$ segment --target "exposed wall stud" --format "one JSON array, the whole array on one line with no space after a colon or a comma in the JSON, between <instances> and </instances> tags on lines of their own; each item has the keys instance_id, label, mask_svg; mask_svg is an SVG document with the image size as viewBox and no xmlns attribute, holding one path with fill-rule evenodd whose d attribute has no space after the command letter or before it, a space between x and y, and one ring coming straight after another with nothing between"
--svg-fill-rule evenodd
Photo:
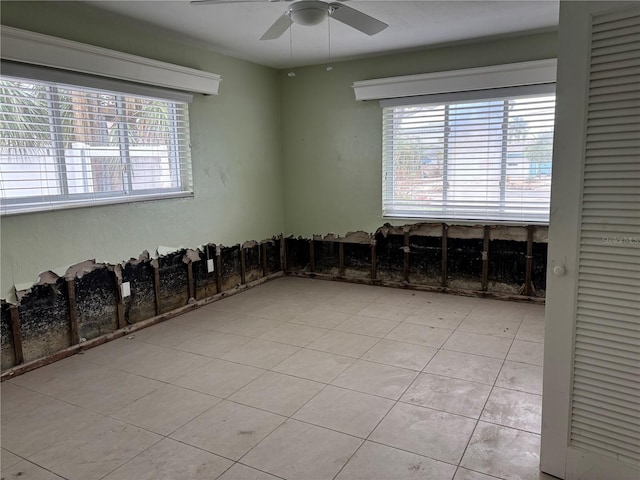
<instances>
[{"instance_id":1,"label":"exposed wall stud","mask_svg":"<svg viewBox=\"0 0 640 480\"><path fill-rule=\"evenodd\" d=\"M404 234L404 279L408 284L410 273L410 249L409 242L410 240L409 231L405 231Z\"/></svg>"},{"instance_id":2,"label":"exposed wall stud","mask_svg":"<svg viewBox=\"0 0 640 480\"><path fill-rule=\"evenodd\" d=\"M240 249L240 269L241 285L244 285L246 282L246 250L241 244Z\"/></svg>"},{"instance_id":3,"label":"exposed wall stud","mask_svg":"<svg viewBox=\"0 0 640 480\"><path fill-rule=\"evenodd\" d=\"M287 243L287 239L282 236L281 239L280 248L280 252L281 266L283 271L288 271L287 259L286 250Z\"/></svg>"},{"instance_id":4,"label":"exposed wall stud","mask_svg":"<svg viewBox=\"0 0 640 480\"><path fill-rule=\"evenodd\" d=\"M263 277L268 275L267 253L267 242L260 244L262 273Z\"/></svg>"},{"instance_id":5,"label":"exposed wall stud","mask_svg":"<svg viewBox=\"0 0 640 480\"><path fill-rule=\"evenodd\" d=\"M155 314L158 315L161 313L160 289L160 277L159 266L155 265L153 266L154 274L154 287L155 309Z\"/></svg>"},{"instance_id":6,"label":"exposed wall stud","mask_svg":"<svg viewBox=\"0 0 640 480\"><path fill-rule=\"evenodd\" d=\"M448 225L442 223L442 251L441 274L441 286L446 288L447 284L447 278L448 274L447 267L448 261L447 257L448 253L447 240L448 229Z\"/></svg>"},{"instance_id":7,"label":"exposed wall stud","mask_svg":"<svg viewBox=\"0 0 640 480\"><path fill-rule=\"evenodd\" d=\"M314 239L310 240L310 251L309 249L310 257L310 272L315 272L315 244Z\"/></svg>"},{"instance_id":8,"label":"exposed wall stud","mask_svg":"<svg viewBox=\"0 0 640 480\"><path fill-rule=\"evenodd\" d=\"M187 271L188 291L189 299L191 300L195 300L196 294L194 278L193 266L193 262L189 261L187 265Z\"/></svg>"},{"instance_id":9,"label":"exposed wall stud","mask_svg":"<svg viewBox=\"0 0 640 480\"><path fill-rule=\"evenodd\" d=\"M342 277L346 276L345 275L345 271L344 252L344 243L340 242L339 243L339 275Z\"/></svg>"},{"instance_id":10,"label":"exposed wall stud","mask_svg":"<svg viewBox=\"0 0 640 480\"><path fill-rule=\"evenodd\" d=\"M376 280L377 276L377 269L376 248L376 241L372 239L371 244L371 278L372 280Z\"/></svg>"},{"instance_id":11,"label":"exposed wall stud","mask_svg":"<svg viewBox=\"0 0 640 480\"><path fill-rule=\"evenodd\" d=\"M216 262L216 285L217 293L221 293L222 289L222 269L221 250L219 246L216 246L215 258Z\"/></svg>"},{"instance_id":12,"label":"exposed wall stud","mask_svg":"<svg viewBox=\"0 0 640 480\"><path fill-rule=\"evenodd\" d=\"M532 268L533 250L533 246L534 226L530 225L527 228L527 241L526 264L525 278L524 295L527 296L531 296L534 289L532 283Z\"/></svg>"},{"instance_id":13,"label":"exposed wall stud","mask_svg":"<svg viewBox=\"0 0 640 480\"><path fill-rule=\"evenodd\" d=\"M117 274L114 271L113 275L114 279L115 294L117 313L117 324L119 329L124 328L126 325L124 304L122 295L121 286L121 282Z\"/></svg>"},{"instance_id":14,"label":"exposed wall stud","mask_svg":"<svg viewBox=\"0 0 640 480\"><path fill-rule=\"evenodd\" d=\"M482 257L482 291L487 291L488 287L488 270L489 264L488 257L489 251L490 231L490 227L485 225L484 230L483 246Z\"/></svg>"},{"instance_id":15,"label":"exposed wall stud","mask_svg":"<svg viewBox=\"0 0 640 480\"><path fill-rule=\"evenodd\" d=\"M75 278L66 280L68 297L69 307L69 320L70 324L71 344L74 345L80 343L80 338L78 330L77 309L76 299L75 292Z\"/></svg>"},{"instance_id":16,"label":"exposed wall stud","mask_svg":"<svg viewBox=\"0 0 640 480\"><path fill-rule=\"evenodd\" d=\"M19 312L17 306L11 306L9 310L10 312L11 325L13 340L15 359L16 365L24 363L24 357L22 345L22 339L19 320Z\"/></svg>"}]
</instances>

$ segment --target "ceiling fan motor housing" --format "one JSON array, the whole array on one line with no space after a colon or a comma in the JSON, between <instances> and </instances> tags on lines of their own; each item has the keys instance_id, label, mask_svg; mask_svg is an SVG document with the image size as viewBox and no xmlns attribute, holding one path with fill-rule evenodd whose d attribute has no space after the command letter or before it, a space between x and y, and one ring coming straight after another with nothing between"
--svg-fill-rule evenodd
<instances>
[{"instance_id":1,"label":"ceiling fan motor housing","mask_svg":"<svg viewBox=\"0 0 640 480\"><path fill-rule=\"evenodd\" d=\"M297 24L310 26L319 24L332 13L333 7L327 3L319 0L300 0L290 5L285 14L290 17L291 21Z\"/></svg>"}]
</instances>

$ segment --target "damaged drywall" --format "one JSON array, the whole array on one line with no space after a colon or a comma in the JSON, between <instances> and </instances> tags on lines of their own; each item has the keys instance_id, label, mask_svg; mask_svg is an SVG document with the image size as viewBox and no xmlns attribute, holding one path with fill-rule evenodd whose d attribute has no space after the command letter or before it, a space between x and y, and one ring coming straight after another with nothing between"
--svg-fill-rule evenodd
<instances>
[{"instance_id":1,"label":"damaged drywall","mask_svg":"<svg viewBox=\"0 0 640 480\"><path fill-rule=\"evenodd\" d=\"M11 323L10 311L11 305L3 301L0 304L0 337L1 341L0 348L0 365L2 370L12 367L16 364L15 349Z\"/></svg>"},{"instance_id":2,"label":"damaged drywall","mask_svg":"<svg viewBox=\"0 0 640 480\"><path fill-rule=\"evenodd\" d=\"M215 244L209 244L202 247L199 253L199 260L193 262L193 272L195 284L195 296L196 300L211 297L218 293L217 282L217 258L216 253L217 249Z\"/></svg>"},{"instance_id":3,"label":"damaged drywall","mask_svg":"<svg viewBox=\"0 0 640 480\"><path fill-rule=\"evenodd\" d=\"M116 295L115 291L116 279L114 271L104 264L99 265L93 262L89 271L85 271L81 273L67 271L67 280L75 283L75 298L79 337L85 339L92 339L117 330L117 316Z\"/></svg>"}]
</instances>

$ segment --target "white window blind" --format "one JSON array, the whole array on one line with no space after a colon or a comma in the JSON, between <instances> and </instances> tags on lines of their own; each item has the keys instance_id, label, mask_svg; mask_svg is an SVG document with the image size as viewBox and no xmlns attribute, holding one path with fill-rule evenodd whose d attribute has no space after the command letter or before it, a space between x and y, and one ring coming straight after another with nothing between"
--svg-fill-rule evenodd
<instances>
[{"instance_id":1,"label":"white window blind","mask_svg":"<svg viewBox=\"0 0 640 480\"><path fill-rule=\"evenodd\" d=\"M571 444L576 447L610 457L631 465L640 466L640 87L640 9L596 15L592 20L592 36L581 225L571 418Z\"/></svg>"},{"instance_id":2,"label":"white window blind","mask_svg":"<svg viewBox=\"0 0 640 480\"><path fill-rule=\"evenodd\" d=\"M552 150L555 103L554 84L542 86L536 94L524 88L455 93L414 99L413 103L383 106L383 215L388 217L548 223L550 192Z\"/></svg>"},{"instance_id":3,"label":"white window blind","mask_svg":"<svg viewBox=\"0 0 640 480\"><path fill-rule=\"evenodd\" d=\"M188 103L174 98L162 98L29 78L2 76L0 80L0 186L1 214L7 214L192 195L189 137Z\"/></svg>"}]
</instances>

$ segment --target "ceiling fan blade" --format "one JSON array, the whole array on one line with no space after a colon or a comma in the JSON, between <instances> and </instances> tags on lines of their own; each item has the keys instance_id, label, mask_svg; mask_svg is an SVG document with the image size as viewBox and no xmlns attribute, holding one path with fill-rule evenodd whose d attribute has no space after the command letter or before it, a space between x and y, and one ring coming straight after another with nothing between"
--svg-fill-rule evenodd
<instances>
[{"instance_id":1,"label":"ceiling fan blade","mask_svg":"<svg viewBox=\"0 0 640 480\"><path fill-rule=\"evenodd\" d=\"M343 4L344 3L329 3L333 10L331 17L368 35L373 35L378 33L388 27L389 25L364 13Z\"/></svg>"},{"instance_id":2,"label":"ceiling fan blade","mask_svg":"<svg viewBox=\"0 0 640 480\"><path fill-rule=\"evenodd\" d=\"M220 4L243 3L257 3L274 2L278 2L283 0L191 0L190 3L192 5L207 5Z\"/></svg>"},{"instance_id":3,"label":"ceiling fan blade","mask_svg":"<svg viewBox=\"0 0 640 480\"><path fill-rule=\"evenodd\" d=\"M274 24L264 33L260 40L271 40L276 39L282 36L288 29L292 23L291 19L288 15L284 14L276 20Z\"/></svg>"}]
</instances>

